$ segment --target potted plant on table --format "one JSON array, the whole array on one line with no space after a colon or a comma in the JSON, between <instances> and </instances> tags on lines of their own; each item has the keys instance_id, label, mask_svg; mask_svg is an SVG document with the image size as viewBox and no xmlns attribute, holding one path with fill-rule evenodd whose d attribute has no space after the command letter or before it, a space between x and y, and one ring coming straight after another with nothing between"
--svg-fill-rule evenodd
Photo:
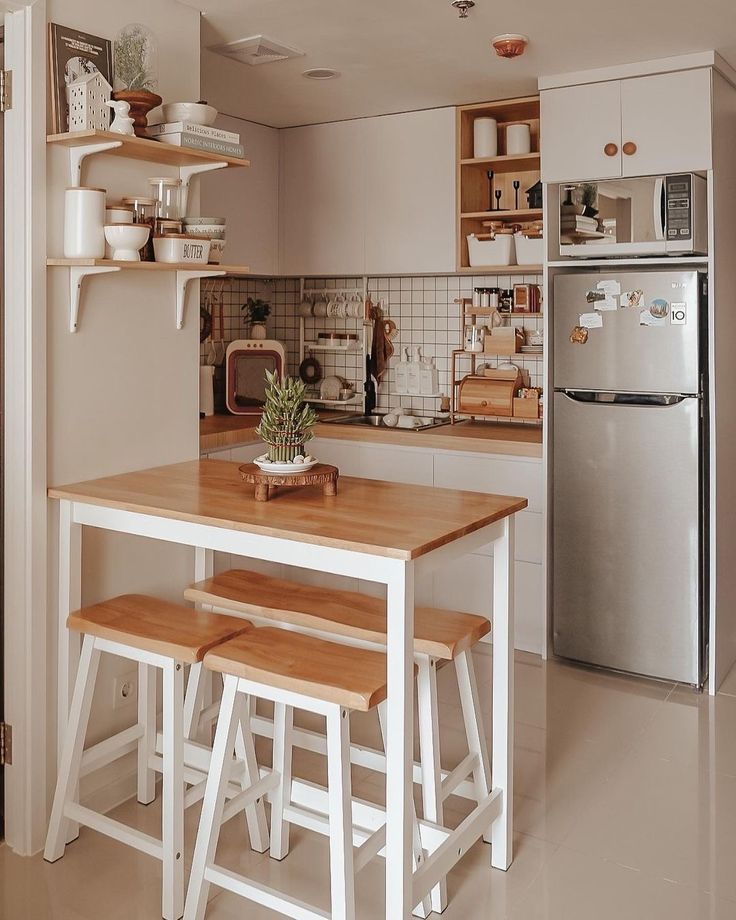
<instances>
[{"instance_id":1,"label":"potted plant on table","mask_svg":"<svg viewBox=\"0 0 736 920\"><path fill-rule=\"evenodd\" d=\"M313 437L311 430L318 420L318 416L314 409L304 402L305 386L300 380L293 378L286 378L282 383L277 373L266 371L267 381L263 414L255 433L268 445L268 460L272 462L294 462L296 458L304 459L306 442Z\"/></svg>"},{"instance_id":2,"label":"potted plant on table","mask_svg":"<svg viewBox=\"0 0 736 920\"><path fill-rule=\"evenodd\" d=\"M250 326L250 338L255 339L264 339L267 337L266 326L266 320L271 312L270 304L260 299L249 298L241 308L244 313L245 320Z\"/></svg>"}]
</instances>

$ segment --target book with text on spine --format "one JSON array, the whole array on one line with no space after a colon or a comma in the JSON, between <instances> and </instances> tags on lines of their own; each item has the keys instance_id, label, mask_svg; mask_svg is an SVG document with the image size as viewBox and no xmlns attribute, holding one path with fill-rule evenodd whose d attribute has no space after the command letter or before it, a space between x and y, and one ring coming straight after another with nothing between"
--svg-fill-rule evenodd
<instances>
[{"instance_id":1,"label":"book with text on spine","mask_svg":"<svg viewBox=\"0 0 736 920\"><path fill-rule=\"evenodd\" d=\"M212 127L182 122L173 122L154 125L147 128L147 133L149 137L158 137L166 134L185 133L236 144L240 143L240 136L239 134Z\"/></svg>"},{"instance_id":2,"label":"book with text on spine","mask_svg":"<svg viewBox=\"0 0 736 920\"><path fill-rule=\"evenodd\" d=\"M244 158L245 152L242 144L234 144L181 132L182 133L165 134L158 136L156 140L167 144L201 150L208 152L236 158Z\"/></svg>"}]
</instances>

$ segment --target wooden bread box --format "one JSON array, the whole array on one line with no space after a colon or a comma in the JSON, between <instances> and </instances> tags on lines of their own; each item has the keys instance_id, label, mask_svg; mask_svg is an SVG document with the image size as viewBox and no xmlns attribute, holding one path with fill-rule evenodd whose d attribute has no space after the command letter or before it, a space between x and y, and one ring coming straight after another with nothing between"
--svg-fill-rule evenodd
<instances>
[{"instance_id":1,"label":"wooden bread box","mask_svg":"<svg viewBox=\"0 0 736 920\"><path fill-rule=\"evenodd\" d=\"M525 339L523 330L519 328L508 326L502 326L489 329L485 337L484 351L486 354L505 355L513 355L521 352L521 347L525 344Z\"/></svg>"},{"instance_id":2,"label":"wooden bread box","mask_svg":"<svg viewBox=\"0 0 736 920\"><path fill-rule=\"evenodd\" d=\"M458 412L465 415L478 416L489 416L512 417L513 413L514 396L517 386L518 375L513 372L506 372L510 377L506 379L495 379L484 376L468 375L463 378L459 387Z\"/></svg>"}]
</instances>

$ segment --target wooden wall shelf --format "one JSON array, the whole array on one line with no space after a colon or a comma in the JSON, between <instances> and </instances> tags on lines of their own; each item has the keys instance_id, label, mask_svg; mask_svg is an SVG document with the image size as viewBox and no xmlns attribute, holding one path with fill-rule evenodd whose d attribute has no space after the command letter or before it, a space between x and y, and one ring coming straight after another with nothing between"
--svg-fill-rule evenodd
<instances>
[{"instance_id":1,"label":"wooden wall shelf","mask_svg":"<svg viewBox=\"0 0 736 920\"><path fill-rule=\"evenodd\" d=\"M481 275L518 275L522 274L537 275L542 273L544 267L540 264L522 265L516 265L486 266L465 266L457 269L458 273L462 274Z\"/></svg>"},{"instance_id":2,"label":"wooden wall shelf","mask_svg":"<svg viewBox=\"0 0 736 920\"><path fill-rule=\"evenodd\" d=\"M526 192L539 181L541 173L540 122L540 105L538 95L516 99L496 101L457 107L457 176L456 267L458 272L483 274L495 271L493 266L469 266L467 235L487 232L484 225L489 220L520 223L529 223L542 219L542 209L527 207ZM473 155L473 125L475 118L489 115L497 120L498 128L498 156L479 159ZM506 150L506 128L512 123L526 122L530 125L532 153L519 155L507 155ZM541 270L541 266L503 266L498 273L505 274L534 273ZM494 191L501 191L500 203L495 201ZM514 187L515 180L519 182L518 195ZM488 172L493 171L492 185Z\"/></svg>"}]
</instances>

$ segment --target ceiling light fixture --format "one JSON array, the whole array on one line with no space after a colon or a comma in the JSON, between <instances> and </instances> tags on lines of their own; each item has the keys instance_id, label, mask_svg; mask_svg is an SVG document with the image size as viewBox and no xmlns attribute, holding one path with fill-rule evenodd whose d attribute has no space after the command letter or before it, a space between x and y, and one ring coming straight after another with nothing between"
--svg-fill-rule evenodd
<instances>
[{"instance_id":1,"label":"ceiling light fixture","mask_svg":"<svg viewBox=\"0 0 736 920\"><path fill-rule=\"evenodd\" d=\"M521 56L524 52L529 42L528 37L522 34L512 33L506 33L493 38L491 43L498 56L511 59Z\"/></svg>"},{"instance_id":2,"label":"ceiling light fixture","mask_svg":"<svg viewBox=\"0 0 736 920\"><path fill-rule=\"evenodd\" d=\"M475 5L475 0L451 0L451 5L459 11L459 18L462 19L468 18L468 13Z\"/></svg>"},{"instance_id":3,"label":"ceiling light fixture","mask_svg":"<svg viewBox=\"0 0 736 920\"><path fill-rule=\"evenodd\" d=\"M327 80L336 78L340 76L340 73L336 70L329 68L313 68L307 70L302 73L302 76L308 79L317 80Z\"/></svg>"}]
</instances>

